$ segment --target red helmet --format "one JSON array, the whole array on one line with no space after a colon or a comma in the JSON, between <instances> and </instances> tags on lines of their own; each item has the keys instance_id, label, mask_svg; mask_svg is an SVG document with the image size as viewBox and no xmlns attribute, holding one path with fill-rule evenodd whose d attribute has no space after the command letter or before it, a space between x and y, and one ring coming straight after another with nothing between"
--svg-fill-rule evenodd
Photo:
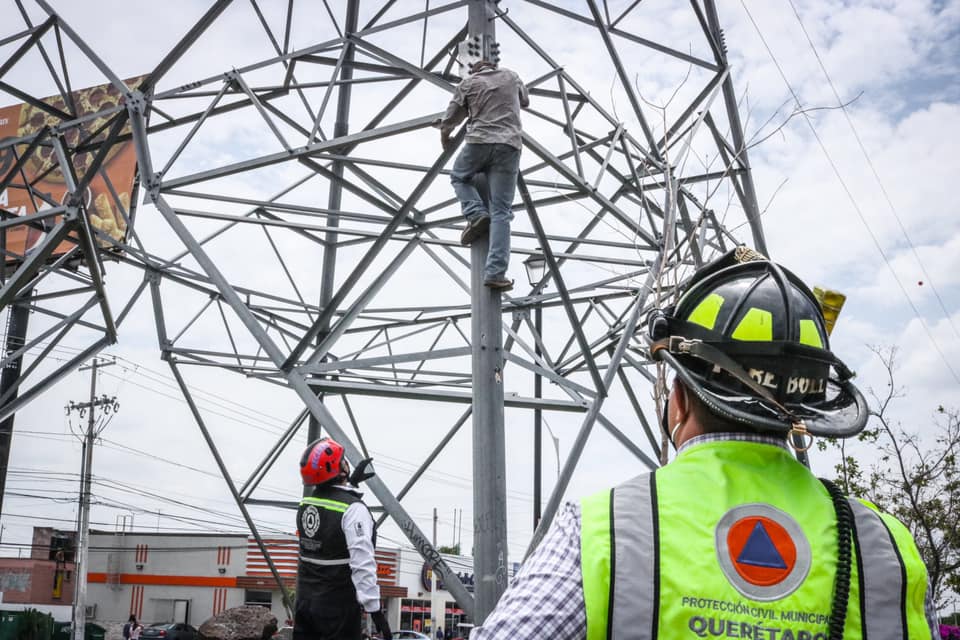
<instances>
[{"instance_id":1,"label":"red helmet","mask_svg":"<svg viewBox=\"0 0 960 640\"><path fill-rule=\"evenodd\" d=\"M310 443L304 451L300 460L300 472L304 485L319 485L336 478L340 473L344 450L343 446L329 438L323 438Z\"/></svg>"}]
</instances>

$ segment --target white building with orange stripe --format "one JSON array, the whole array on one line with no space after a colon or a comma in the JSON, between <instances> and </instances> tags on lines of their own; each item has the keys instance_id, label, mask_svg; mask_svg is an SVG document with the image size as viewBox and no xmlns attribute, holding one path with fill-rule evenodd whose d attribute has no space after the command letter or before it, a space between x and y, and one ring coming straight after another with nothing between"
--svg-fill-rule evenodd
<instances>
[{"instance_id":1,"label":"white building with orange stripe","mask_svg":"<svg viewBox=\"0 0 960 640\"><path fill-rule=\"evenodd\" d=\"M90 537L87 601L96 606L93 618L102 621L125 621L131 613L146 623L176 621L197 625L224 609L245 604L245 590L238 585L238 579L246 577L248 536L243 534L189 534L113 533L93 531Z\"/></svg>"},{"instance_id":2,"label":"white building with orange stripe","mask_svg":"<svg viewBox=\"0 0 960 640\"><path fill-rule=\"evenodd\" d=\"M196 626L226 609L246 604L270 607L281 625L289 624L280 592L266 560L255 540L246 534L184 534L133 532L120 533L91 531L90 542L87 603L95 606L92 618L100 622L123 622L132 614L146 624L161 622L184 622ZM400 583L400 551L377 548L378 579L391 624L399 624L402 601L407 595L407 587ZM271 558L286 586L292 590L296 584L298 546L296 536L263 539Z\"/></svg>"}]
</instances>

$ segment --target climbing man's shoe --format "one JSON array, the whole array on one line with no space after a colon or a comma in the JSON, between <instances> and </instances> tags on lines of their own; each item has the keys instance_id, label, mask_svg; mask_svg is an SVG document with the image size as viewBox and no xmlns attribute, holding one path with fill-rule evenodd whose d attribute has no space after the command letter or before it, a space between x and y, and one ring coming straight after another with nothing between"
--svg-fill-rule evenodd
<instances>
[{"instance_id":1,"label":"climbing man's shoe","mask_svg":"<svg viewBox=\"0 0 960 640\"><path fill-rule=\"evenodd\" d=\"M496 290L504 292L512 290L514 281L503 276L497 276L497 277L486 279L484 282L484 286Z\"/></svg>"},{"instance_id":2,"label":"climbing man's shoe","mask_svg":"<svg viewBox=\"0 0 960 640\"><path fill-rule=\"evenodd\" d=\"M460 240L462 246L469 246L477 239L487 234L490 223L490 219L489 215L482 215L471 220L468 220L467 226L463 231Z\"/></svg>"}]
</instances>

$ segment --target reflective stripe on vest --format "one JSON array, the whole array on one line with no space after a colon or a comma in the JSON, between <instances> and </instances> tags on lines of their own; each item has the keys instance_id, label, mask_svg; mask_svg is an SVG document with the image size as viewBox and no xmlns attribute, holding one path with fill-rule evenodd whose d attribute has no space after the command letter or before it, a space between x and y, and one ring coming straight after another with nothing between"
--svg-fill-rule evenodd
<instances>
[{"instance_id":1,"label":"reflective stripe on vest","mask_svg":"<svg viewBox=\"0 0 960 640\"><path fill-rule=\"evenodd\" d=\"M870 551L870 563L859 562L861 581L861 606L867 614L862 617L866 638L903 637L906 631L902 598L905 573L894 543L878 514L857 500L851 498L850 503L854 515L857 544L860 549Z\"/></svg>"},{"instance_id":2,"label":"reflective stripe on vest","mask_svg":"<svg viewBox=\"0 0 960 640\"><path fill-rule=\"evenodd\" d=\"M629 512L633 505L639 504L650 505L630 527L615 526L615 540L613 568L614 584L619 586L628 598L621 603L617 602L620 590L611 590L611 609L610 620L613 629L630 629L655 634L658 624L659 581L657 575L659 545L657 520L655 478L653 473L618 487L613 493L613 514ZM654 580L644 580L649 575Z\"/></svg>"},{"instance_id":3,"label":"reflective stripe on vest","mask_svg":"<svg viewBox=\"0 0 960 640\"><path fill-rule=\"evenodd\" d=\"M660 602L673 602L687 594L659 593L660 539L655 479L654 474L645 474L609 491L598 493L581 501L581 560L588 640L656 638L659 632ZM856 500L850 500L853 511L857 554L850 599L850 608L861 607L862 637L872 640L900 638L930 638L923 609L926 581L926 572L907 529L891 517L884 517ZM857 631L850 628L851 616L848 612L848 635Z\"/></svg>"},{"instance_id":4,"label":"reflective stripe on vest","mask_svg":"<svg viewBox=\"0 0 960 640\"><path fill-rule=\"evenodd\" d=\"M871 551L871 563L861 568L861 575L865 576L861 588L863 606L871 613L864 620L865 638L929 638L930 632L924 610L927 584L927 572L911 535L904 525L892 516L881 513L870 505L854 499L849 499L854 515L858 548ZM874 556L874 550L883 550Z\"/></svg>"},{"instance_id":5,"label":"reflective stripe on vest","mask_svg":"<svg viewBox=\"0 0 960 640\"><path fill-rule=\"evenodd\" d=\"M601 492L585 499L581 505L581 564L587 623L587 640L600 640L623 637L623 629L633 633L643 633L642 637L655 637L658 621L659 582L657 574L659 543L657 535L657 522L654 474L638 477L610 491ZM630 526L617 526L616 514L633 514Z\"/></svg>"},{"instance_id":6,"label":"reflective stripe on vest","mask_svg":"<svg viewBox=\"0 0 960 640\"><path fill-rule=\"evenodd\" d=\"M350 505L346 503L334 500L314 497L306 497L301 499L300 505L308 504L320 507L327 510L344 513Z\"/></svg>"},{"instance_id":7,"label":"reflective stripe on vest","mask_svg":"<svg viewBox=\"0 0 960 640\"><path fill-rule=\"evenodd\" d=\"M326 560L316 559L305 556L301 554L299 558L301 561L315 565L324 566L333 566L348 565L350 561L349 558Z\"/></svg>"}]
</instances>

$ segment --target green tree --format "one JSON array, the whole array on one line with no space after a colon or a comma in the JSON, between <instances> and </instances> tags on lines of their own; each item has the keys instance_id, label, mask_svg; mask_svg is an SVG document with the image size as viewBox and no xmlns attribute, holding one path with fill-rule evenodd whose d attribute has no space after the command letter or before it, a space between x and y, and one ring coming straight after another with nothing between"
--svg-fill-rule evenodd
<instances>
[{"instance_id":1,"label":"green tree","mask_svg":"<svg viewBox=\"0 0 960 640\"><path fill-rule=\"evenodd\" d=\"M437 551L440 553L443 553L455 555L460 555L460 544L458 543L451 546L446 546L442 545L437 547Z\"/></svg>"},{"instance_id":2,"label":"green tree","mask_svg":"<svg viewBox=\"0 0 960 640\"><path fill-rule=\"evenodd\" d=\"M886 390L879 393L872 389L867 389L871 421L858 439L874 451L862 461L852 454L846 441L828 440L817 443L822 450L835 447L842 459L835 466L836 476L834 481L850 495L866 499L904 523L912 533L928 570L933 599L938 608L944 607L960 590L960 462L960 409L941 406L933 407L932 420L927 420L920 411L916 411L918 427L906 428L891 418L891 405L906 396L904 389L896 386L897 348L872 348L887 370Z\"/></svg>"}]
</instances>

